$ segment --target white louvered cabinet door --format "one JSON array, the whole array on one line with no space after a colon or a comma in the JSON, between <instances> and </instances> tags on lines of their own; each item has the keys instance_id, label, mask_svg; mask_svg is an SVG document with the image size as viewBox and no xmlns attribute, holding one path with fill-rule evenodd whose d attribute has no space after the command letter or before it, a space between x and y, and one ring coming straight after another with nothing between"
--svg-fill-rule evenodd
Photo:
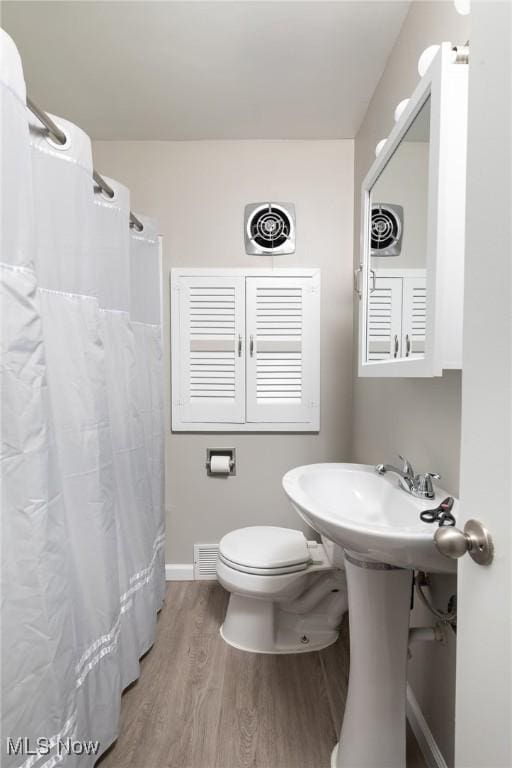
<instances>
[{"instance_id":1,"label":"white louvered cabinet door","mask_svg":"<svg viewBox=\"0 0 512 768\"><path fill-rule=\"evenodd\" d=\"M371 361L393 359L401 356L402 322L402 277L383 277L377 276L373 288L373 281L369 282L371 289L368 296L367 349L367 360Z\"/></svg>"},{"instance_id":2,"label":"white louvered cabinet door","mask_svg":"<svg viewBox=\"0 0 512 768\"><path fill-rule=\"evenodd\" d=\"M423 276L403 277L403 309L402 332L402 354L406 357L422 357L425 353L426 321L426 278Z\"/></svg>"},{"instance_id":3,"label":"white louvered cabinet door","mask_svg":"<svg viewBox=\"0 0 512 768\"><path fill-rule=\"evenodd\" d=\"M225 276L199 275L195 277L182 277L178 284L179 302L179 340L180 356L179 391L177 400L173 399L173 412L177 409L181 423L205 422L214 423L242 423L245 419L244 362L244 278L237 276Z\"/></svg>"},{"instance_id":4,"label":"white louvered cabinet door","mask_svg":"<svg viewBox=\"0 0 512 768\"><path fill-rule=\"evenodd\" d=\"M303 426L305 431L319 429L319 355L320 335L319 331L320 297L319 274L312 277L247 277L246 282L246 332L247 336L246 381L247 423L292 423Z\"/></svg>"}]
</instances>

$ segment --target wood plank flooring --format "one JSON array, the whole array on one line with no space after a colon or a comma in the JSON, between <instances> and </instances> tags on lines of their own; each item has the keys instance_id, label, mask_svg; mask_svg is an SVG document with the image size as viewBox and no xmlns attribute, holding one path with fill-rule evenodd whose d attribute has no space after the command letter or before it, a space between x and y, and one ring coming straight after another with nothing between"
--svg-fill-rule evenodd
<instances>
[{"instance_id":1,"label":"wood plank flooring","mask_svg":"<svg viewBox=\"0 0 512 768\"><path fill-rule=\"evenodd\" d=\"M349 664L348 624L345 616L338 643L320 652L278 656L245 653L229 647L219 635L229 596L216 582L170 582L167 590L166 603L159 616L157 636L154 646L141 662L141 677L123 695L120 735L116 742L97 763L98 768L329 768L331 750L336 742L345 704ZM424 763L412 735L408 734L408 768L424 768Z\"/></svg>"}]
</instances>

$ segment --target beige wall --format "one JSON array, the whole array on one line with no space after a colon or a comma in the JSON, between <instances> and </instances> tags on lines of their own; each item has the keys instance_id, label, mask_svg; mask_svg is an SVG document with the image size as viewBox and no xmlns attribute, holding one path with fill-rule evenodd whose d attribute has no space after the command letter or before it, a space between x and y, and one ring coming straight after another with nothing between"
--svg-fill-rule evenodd
<instances>
[{"instance_id":1,"label":"beige wall","mask_svg":"<svg viewBox=\"0 0 512 768\"><path fill-rule=\"evenodd\" d=\"M429 146L427 142L411 141L404 141L395 152L384 170L372 188L371 203L375 204L381 202L396 204L403 208L403 233L400 256L391 257L371 257L371 267L376 270L397 269L424 269L426 261L428 178Z\"/></svg>"},{"instance_id":2,"label":"beige wall","mask_svg":"<svg viewBox=\"0 0 512 768\"><path fill-rule=\"evenodd\" d=\"M167 563L192 563L193 542L216 542L231 528L256 524L278 524L299 528L300 522L281 491L281 478L289 468L309 462L350 459L352 396L352 323L353 141L209 141L200 142L95 142L93 147L95 168L127 185L132 191L132 209L157 217L164 239L164 326L167 441L166 449ZM171 266L212 267L271 266L271 257L246 257L243 240L243 211L245 203L269 200L294 202L297 216L297 252L291 256L275 257L275 266L320 266L322 273L321 366L321 429L319 434L171 434L169 427L170 382L168 277ZM204 464L207 446L236 446L238 475L232 478L207 478Z\"/></svg>"},{"instance_id":3,"label":"beige wall","mask_svg":"<svg viewBox=\"0 0 512 768\"><path fill-rule=\"evenodd\" d=\"M397 453L405 454L419 471L436 471L443 475L443 487L457 495L459 486L461 381L460 372L452 371L437 379L369 379L355 378L354 385L352 460L373 463L383 461L395 462ZM469 19L456 13L452 2L432 2L413 2L356 138L355 147L355 243L359 242L359 201L361 182L374 158L374 149L377 142L387 136L392 126L395 106L410 95L418 81L417 62L419 55L428 45L448 40L454 43L465 43L469 37ZM451 635L447 646L416 644L409 668L409 681L448 765L453 765L455 653L455 636ZM455 578L438 577L433 579L432 591L436 605L444 609L448 596L456 591ZM432 620L430 614L417 606L413 614L413 624L429 624ZM359 264L359 250L355 247L355 264Z\"/></svg>"}]
</instances>

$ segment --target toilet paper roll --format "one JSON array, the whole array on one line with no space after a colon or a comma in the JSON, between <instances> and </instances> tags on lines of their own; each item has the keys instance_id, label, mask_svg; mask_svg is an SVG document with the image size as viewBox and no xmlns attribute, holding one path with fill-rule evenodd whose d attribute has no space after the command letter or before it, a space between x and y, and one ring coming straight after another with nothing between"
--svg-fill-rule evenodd
<instances>
[{"instance_id":1,"label":"toilet paper roll","mask_svg":"<svg viewBox=\"0 0 512 768\"><path fill-rule=\"evenodd\" d=\"M210 474L229 474L230 470L230 457L226 455L212 455L210 461Z\"/></svg>"}]
</instances>

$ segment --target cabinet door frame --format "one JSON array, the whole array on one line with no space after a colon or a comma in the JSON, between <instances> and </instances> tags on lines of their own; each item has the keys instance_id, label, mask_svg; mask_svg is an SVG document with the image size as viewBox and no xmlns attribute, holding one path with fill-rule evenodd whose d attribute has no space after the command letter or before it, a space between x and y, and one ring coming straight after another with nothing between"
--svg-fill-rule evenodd
<instances>
[{"instance_id":1,"label":"cabinet door frame","mask_svg":"<svg viewBox=\"0 0 512 768\"><path fill-rule=\"evenodd\" d=\"M245 422L245 371L243 355L243 340L245 336L245 285L242 277L225 275L205 276L197 274L182 277L173 287L173 313L172 322L177 331L173 338L179 355L179 366L173 366L173 396L172 405L173 429L192 428L197 424L210 424L210 428L217 423L236 424ZM190 326L191 305L190 290L214 292L227 288L233 291L233 331L232 338L211 340L208 336L209 328L201 339L192 339L193 333ZM209 368L221 368L228 353L232 356L232 361L234 396L230 402L224 402L221 397L214 398L215 392L209 402L202 402L200 396L193 404L191 396L191 387L194 374L192 367L194 362L193 355L202 355L201 364L205 360ZM204 374L196 374L202 378L197 379L196 389L206 389L206 379L204 385L199 383L204 379ZM211 389L215 389L216 381L211 377ZM218 355L222 356L216 365L213 358ZM212 373L212 377L219 377L218 373ZM211 324L207 317L204 324ZM217 389L226 385L218 384ZM206 310L199 310L203 315ZM203 364L196 368L204 368Z\"/></svg>"},{"instance_id":2,"label":"cabinet door frame","mask_svg":"<svg viewBox=\"0 0 512 768\"><path fill-rule=\"evenodd\" d=\"M454 322L454 315L461 320L463 308L463 293L465 185L465 154L467 127L467 64L455 64L451 43L443 43L427 71L418 84L408 103L362 183L361 211L360 268L362 272L359 315L359 356L358 373L360 377L431 377L442 375L443 367L462 367L462 345L461 322ZM368 300L372 279L370 257L371 190L423 106L429 98L431 108L428 184L426 264L426 301L427 323L424 356L374 361L369 361L367 351L367 332ZM450 347L451 359L445 364L445 350Z\"/></svg>"},{"instance_id":3,"label":"cabinet door frame","mask_svg":"<svg viewBox=\"0 0 512 768\"><path fill-rule=\"evenodd\" d=\"M417 297L414 293L419 291L422 294L425 290L426 277L423 275L412 275L404 275L402 285L402 350L407 357L407 347L409 346L409 356L413 357L418 354L423 354L415 348L419 341L413 337L418 337L417 324L424 319L426 324L426 317L423 313L423 307L414 306L420 301L423 302L423 297ZM423 338L423 349L425 344L425 334L422 334Z\"/></svg>"},{"instance_id":4,"label":"cabinet door frame","mask_svg":"<svg viewBox=\"0 0 512 768\"><path fill-rule=\"evenodd\" d=\"M250 425L257 424L274 424L282 414L282 423L302 426L304 430L318 429L319 417L319 329L318 325L319 313L318 309L319 295L319 275L302 277L268 275L263 277L248 275L246 279L246 325L247 343L246 366L246 423ZM258 317L258 289L273 291L300 290L301 294L300 338L275 341L260 338ZM285 366L284 356L292 355L300 360L301 402L296 404L286 403L275 403L267 404L260 402L258 396L259 354L273 355L279 349L284 358L276 364L281 368ZM287 386L284 378L281 385L276 385L276 389ZM290 361L290 367L296 363L295 359Z\"/></svg>"},{"instance_id":5,"label":"cabinet door frame","mask_svg":"<svg viewBox=\"0 0 512 768\"><path fill-rule=\"evenodd\" d=\"M176 433L183 432L195 433L200 432L220 433L225 432L237 433L266 432L279 432L296 433L319 432L320 426L320 268L294 268L290 267L273 269L249 268L230 269L216 268L171 268L170 274L171 320L171 431ZM247 414L245 392L246 381L244 377L244 419L241 423L208 421L184 421L181 417L180 409L181 375L181 355L178 365L173 365L173 353L178 349L178 355L183 342L180 330L180 313L179 289L182 278L204 276L241 278L244 285L243 311L245 317L245 277L269 277L310 278L317 291L319 305L312 322L314 326L311 331L318 340L315 349L316 356L313 361L316 368L315 376L317 396L310 422L246 422ZM242 360L246 377L245 358L248 342L247 334L242 339Z\"/></svg>"},{"instance_id":6,"label":"cabinet door frame","mask_svg":"<svg viewBox=\"0 0 512 768\"><path fill-rule=\"evenodd\" d=\"M375 314L370 312L370 302L374 296L374 292L388 288L390 290L389 339L389 357L395 359L395 342L396 344L396 357L400 356L402 347L403 309L403 276L400 274L387 274L387 271L382 270L376 274L368 300L369 313L367 327L367 334L372 330L371 325L379 321L375 319ZM370 349L370 344L376 345L374 339L371 343L367 338L366 343L369 355L378 352L374 349ZM395 270L389 270L390 273Z\"/></svg>"}]
</instances>

